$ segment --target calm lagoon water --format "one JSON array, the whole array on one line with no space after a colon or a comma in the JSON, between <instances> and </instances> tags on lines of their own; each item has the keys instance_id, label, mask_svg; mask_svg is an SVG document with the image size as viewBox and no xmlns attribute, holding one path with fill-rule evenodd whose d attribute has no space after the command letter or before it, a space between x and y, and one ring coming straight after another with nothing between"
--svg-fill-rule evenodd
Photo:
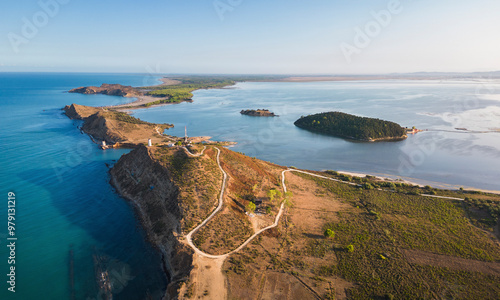
<instances>
[{"instance_id":1,"label":"calm lagoon water","mask_svg":"<svg viewBox=\"0 0 500 300\"><path fill-rule=\"evenodd\" d=\"M68 104L75 103L92 106L123 103L131 99L98 95L92 96L64 93L69 89L80 86L114 82L133 85L154 84L157 80L147 76L106 74L30 74L0 73L0 160L2 168L0 175L2 201L0 207L0 270L1 276L0 299L73 299L100 299L95 282L93 255L102 259L114 285L115 299L141 299L148 293L157 296L166 285L159 255L145 242L143 233L135 220L132 208L122 199L116 195L109 184L108 166L114 163L126 150L102 151L77 129L78 122L70 120L62 114L61 108ZM7 291L8 253L6 245L7 223L7 196L9 191L16 193L16 294Z\"/></svg>"},{"instance_id":2,"label":"calm lagoon water","mask_svg":"<svg viewBox=\"0 0 500 300\"><path fill-rule=\"evenodd\" d=\"M156 107L135 111L134 115L147 121L174 123L176 127L166 131L172 135L183 136L186 125L190 136L208 135L217 140L235 141L239 143L231 149L283 165L315 170L330 169L367 173L394 178L403 178L438 187L456 188L460 186L500 191L500 87L500 81L413 81L389 80L384 81L285 83L239 83L233 87L222 89L199 90L195 92L194 102ZM405 126L428 130L400 142L359 143L312 133L295 127L293 123L299 116L326 111L338 111L393 121ZM279 114L279 118L261 118L241 115L239 110L265 108ZM474 132L465 132L454 128L465 128Z\"/></svg>"}]
</instances>

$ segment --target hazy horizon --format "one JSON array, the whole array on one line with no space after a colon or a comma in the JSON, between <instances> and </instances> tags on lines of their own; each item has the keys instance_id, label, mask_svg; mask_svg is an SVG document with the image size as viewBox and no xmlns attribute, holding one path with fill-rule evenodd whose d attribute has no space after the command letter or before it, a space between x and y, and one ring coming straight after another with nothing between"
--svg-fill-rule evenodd
<instances>
[{"instance_id":1,"label":"hazy horizon","mask_svg":"<svg viewBox=\"0 0 500 300\"><path fill-rule=\"evenodd\" d=\"M424 72L487 72L500 70L500 42L495 38L500 29L497 13L500 8L500 2L491 0L480 0L473 3L454 2L446 0L435 3L428 0L384 0L348 2L319 0L313 5L296 0L282 1L207 0L194 3L167 1L120 2L115 0L103 2L93 0L82 2L67 0L41 0L2 3L0 13L4 25L0 29L0 72L79 72L102 73L197 74L346 75L364 75Z\"/></svg>"}]
</instances>

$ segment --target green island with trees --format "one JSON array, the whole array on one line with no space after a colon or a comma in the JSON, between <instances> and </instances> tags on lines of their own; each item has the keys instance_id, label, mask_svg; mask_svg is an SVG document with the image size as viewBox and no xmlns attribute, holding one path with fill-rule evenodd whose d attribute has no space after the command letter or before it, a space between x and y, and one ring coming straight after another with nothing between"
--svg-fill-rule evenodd
<instances>
[{"instance_id":1,"label":"green island with trees","mask_svg":"<svg viewBox=\"0 0 500 300\"><path fill-rule=\"evenodd\" d=\"M340 112L325 112L307 116L303 116L294 122L294 125L300 128L319 133L350 139L365 141L400 140L407 139L406 130L398 124L393 122L378 119L374 118L362 117Z\"/></svg>"}]
</instances>

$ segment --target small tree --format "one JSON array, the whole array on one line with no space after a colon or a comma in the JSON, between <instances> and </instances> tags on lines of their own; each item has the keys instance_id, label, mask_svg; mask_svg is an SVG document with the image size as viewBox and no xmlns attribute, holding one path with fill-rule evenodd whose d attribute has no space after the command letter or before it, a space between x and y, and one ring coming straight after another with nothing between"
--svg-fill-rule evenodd
<instances>
[{"instance_id":1,"label":"small tree","mask_svg":"<svg viewBox=\"0 0 500 300\"><path fill-rule=\"evenodd\" d=\"M275 204L275 200L277 200L281 198L282 197L282 193L278 190L274 189L272 189L267 192L267 196L269 197L271 203Z\"/></svg>"},{"instance_id":2,"label":"small tree","mask_svg":"<svg viewBox=\"0 0 500 300\"><path fill-rule=\"evenodd\" d=\"M276 195L277 190L273 189L269 190L267 193L267 195L272 203L274 200L274 198Z\"/></svg>"},{"instance_id":3,"label":"small tree","mask_svg":"<svg viewBox=\"0 0 500 300\"><path fill-rule=\"evenodd\" d=\"M329 228L325 230L324 233L325 238L333 238L335 236L335 232Z\"/></svg>"},{"instance_id":4,"label":"small tree","mask_svg":"<svg viewBox=\"0 0 500 300\"><path fill-rule=\"evenodd\" d=\"M372 185L373 184L367 183L366 182L363 186L364 189L370 190L374 188Z\"/></svg>"},{"instance_id":5,"label":"small tree","mask_svg":"<svg viewBox=\"0 0 500 300\"><path fill-rule=\"evenodd\" d=\"M255 211L256 207L256 206L253 202L249 202L246 207L246 211L249 213L253 213Z\"/></svg>"},{"instance_id":6,"label":"small tree","mask_svg":"<svg viewBox=\"0 0 500 300\"><path fill-rule=\"evenodd\" d=\"M352 253L353 251L354 253L354 246L351 244L347 246L346 249L347 251Z\"/></svg>"}]
</instances>

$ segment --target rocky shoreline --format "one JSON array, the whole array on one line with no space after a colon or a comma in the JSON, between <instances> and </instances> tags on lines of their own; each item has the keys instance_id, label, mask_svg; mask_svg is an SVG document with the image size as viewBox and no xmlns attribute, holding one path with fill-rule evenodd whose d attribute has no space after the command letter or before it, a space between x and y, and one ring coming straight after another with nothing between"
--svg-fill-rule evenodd
<instances>
[{"instance_id":1,"label":"rocky shoreline","mask_svg":"<svg viewBox=\"0 0 500 300\"><path fill-rule=\"evenodd\" d=\"M139 220L145 231L149 242L161 253L166 275L169 280L163 299L176 299L181 283L189 276L192 269L193 256L194 252L190 247L180 242L177 237L181 234L181 221L184 217L177 199L179 189L173 181L167 169L154 159L146 146L139 146L138 148L120 158L110 171L110 183L116 189L117 193L129 201L134 207Z\"/></svg>"},{"instance_id":2,"label":"rocky shoreline","mask_svg":"<svg viewBox=\"0 0 500 300\"><path fill-rule=\"evenodd\" d=\"M104 108L91 107L73 104L63 108L64 113L71 119L84 121L80 130L89 135L92 140L98 144L102 142L108 143L110 148L124 147L133 149L130 153L123 155L109 171L110 183L118 194L129 202L133 207L138 220L146 234L148 242L161 254L165 276L168 280L168 284L162 299L178 299L180 286L190 277L193 266L194 251L179 239L182 234L182 224L191 218L186 215L188 211L182 208L184 203L179 198L180 186L176 184L170 171L155 157L153 149L170 149L174 151L179 151L170 145L183 139L160 134L164 129L173 126L168 124L155 124L139 120L124 113ZM209 141L210 137L190 137L187 143L205 142L207 144L218 143ZM149 136L159 147L146 147Z\"/></svg>"}]
</instances>

